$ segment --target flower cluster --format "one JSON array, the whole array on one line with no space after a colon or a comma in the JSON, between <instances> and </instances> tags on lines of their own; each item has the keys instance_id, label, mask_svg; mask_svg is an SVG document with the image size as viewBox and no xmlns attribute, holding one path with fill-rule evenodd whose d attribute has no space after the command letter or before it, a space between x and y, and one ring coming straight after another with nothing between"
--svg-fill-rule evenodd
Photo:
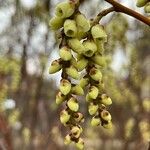
<instances>
[{"instance_id":1,"label":"flower cluster","mask_svg":"<svg viewBox=\"0 0 150 150\"><path fill-rule=\"evenodd\" d=\"M150 4L149 0L137 0L136 5L138 7L144 7L145 14L146 13L150 13Z\"/></svg>"},{"instance_id":2,"label":"flower cluster","mask_svg":"<svg viewBox=\"0 0 150 150\"><path fill-rule=\"evenodd\" d=\"M79 112L79 107L78 96L84 95L85 90L88 91L86 95L86 101L88 104L88 110L90 115L93 116L91 120L91 125L94 126L102 125L105 128L110 128L112 125L111 116L106 107L112 104L111 98L104 93L104 87L102 71L106 64L106 59L104 55L104 43L107 42L107 35L105 31L103 26L93 21L89 21L78 9L79 4L72 1L59 3L56 7L55 15L50 21L50 25L51 29L60 31L61 35L61 40L59 54L60 58L52 62L48 72L52 74L62 70L62 78L60 84L59 91L56 96L56 102L58 105L64 103L66 104L66 108L60 113L60 120L62 124L70 129L70 133L65 137L65 144L70 144L71 142L75 142L77 149L84 149L84 141L80 136L83 130L80 125L84 120L83 114Z\"/></svg>"}]
</instances>

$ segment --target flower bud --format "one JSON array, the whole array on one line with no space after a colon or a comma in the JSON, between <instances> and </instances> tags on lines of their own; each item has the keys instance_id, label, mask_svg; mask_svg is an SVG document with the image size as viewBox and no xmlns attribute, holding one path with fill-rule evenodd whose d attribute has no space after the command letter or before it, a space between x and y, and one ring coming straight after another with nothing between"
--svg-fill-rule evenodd
<instances>
[{"instance_id":1,"label":"flower bud","mask_svg":"<svg viewBox=\"0 0 150 150\"><path fill-rule=\"evenodd\" d=\"M88 107L88 111L90 115L95 115L98 109L98 105L91 103L90 103Z\"/></svg>"},{"instance_id":2,"label":"flower bud","mask_svg":"<svg viewBox=\"0 0 150 150\"><path fill-rule=\"evenodd\" d=\"M107 129L112 129L112 122L110 121L106 122L108 123L103 123L103 125L102 126Z\"/></svg>"},{"instance_id":3,"label":"flower bud","mask_svg":"<svg viewBox=\"0 0 150 150\"><path fill-rule=\"evenodd\" d=\"M107 37L103 38L98 38L94 39L94 41L97 45L99 43L103 43L103 44L107 42Z\"/></svg>"},{"instance_id":4,"label":"flower bud","mask_svg":"<svg viewBox=\"0 0 150 150\"><path fill-rule=\"evenodd\" d=\"M77 126L73 126L71 129L71 135L77 139L78 138L79 138L82 131L82 128L80 128Z\"/></svg>"},{"instance_id":5,"label":"flower bud","mask_svg":"<svg viewBox=\"0 0 150 150\"><path fill-rule=\"evenodd\" d=\"M96 40L96 43L98 51L100 54L103 54L104 50L105 51L104 47L104 43L105 42L101 41Z\"/></svg>"},{"instance_id":6,"label":"flower bud","mask_svg":"<svg viewBox=\"0 0 150 150\"><path fill-rule=\"evenodd\" d=\"M94 39L97 39L101 41L102 40L106 40L107 39L107 35L103 27L104 26L102 26L98 24L94 26L93 26L91 30L91 33Z\"/></svg>"},{"instance_id":7,"label":"flower bud","mask_svg":"<svg viewBox=\"0 0 150 150\"><path fill-rule=\"evenodd\" d=\"M79 85L83 88L85 88L89 83L89 78L88 77L84 77L80 80Z\"/></svg>"},{"instance_id":8,"label":"flower bud","mask_svg":"<svg viewBox=\"0 0 150 150\"><path fill-rule=\"evenodd\" d=\"M79 150L83 150L84 148L84 142L82 138L79 138L78 143L77 141L76 146Z\"/></svg>"},{"instance_id":9,"label":"flower bud","mask_svg":"<svg viewBox=\"0 0 150 150\"><path fill-rule=\"evenodd\" d=\"M93 41L87 41L89 40L83 42L84 49L83 54L87 57L92 57L97 50L97 46L96 45Z\"/></svg>"},{"instance_id":10,"label":"flower bud","mask_svg":"<svg viewBox=\"0 0 150 150\"><path fill-rule=\"evenodd\" d=\"M79 40L80 40L86 37L87 33L86 34L83 30L79 30L78 28L77 37Z\"/></svg>"},{"instance_id":11,"label":"flower bud","mask_svg":"<svg viewBox=\"0 0 150 150\"><path fill-rule=\"evenodd\" d=\"M57 30L62 27L63 27L64 20L62 20L64 19L56 16L54 17L49 21L49 25L52 30Z\"/></svg>"},{"instance_id":12,"label":"flower bud","mask_svg":"<svg viewBox=\"0 0 150 150\"><path fill-rule=\"evenodd\" d=\"M75 58L73 56L72 59L70 61L71 65L75 67L77 70L77 62Z\"/></svg>"},{"instance_id":13,"label":"flower bud","mask_svg":"<svg viewBox=\"0 0 150 150\"><path fill-rule=\"evenodd\" d=\"M75 79L79 79L80 76L77 70L74 66L70 66L69 68L66 68L66 73L71 77Z\"/></svg>"},{"instance_id":14,"label":"flower bud","mask_svg":"<svg viewBox=\"0 0 150 150\"><path fill-rule=\"evenodd\" d=\"M102 74L100 70L94 67L90 70L89 74L92 79L96 81L101 81L102 79Z\"/></svg>"},{"instance_id":15,"label":"flower bud","mask_svg":"<svg viewBox=\"0 0 150 150\"><path fill-rule=\"evenodd\" d=\"M150 2L149 2L145 5L144 9L145 13L150 13Z\"/></svg>"},{"instance_id":16,"label":"flower bud","mask_svg":"<svg viewBox=\"0 0 150 150\"><path fill-rule=\"evenodd\" d=\"M100 112L101 111L106 110L106 106L104 104L100 104L99 107Z\"/></svg>"},{"instance_id":17,"label":"flower bud","mask_svg":"<svg viewBox=\"0 0 150 150\"><path fill-rule=\"evenodd\" d=\"M101 97L101 101L100 102L105 105L107 106L112 104L112 102L111 98L106 95L107 94L102 94Z\"/></svg>"},{"instance_id":18,"label":"flower bud","mask_svg":"<svg viewBox=\"0 0 150 150\"><path fill-rule=\"evenodd\" d=\"M94 55L92 58L93 62L94 62L98 65L102 67L105 67L106 65L106 60L104 56L98 55Z\"/></svg>"},{"instance_id":19,"label":"flower bud","mask_svg":"<svg viewBox=\"0 0 150 150\"><path fill-rule=\"evenodd\" d=\"M95 116L94 116L91 121L91 126L96 126L100 125L101 121L99 117Z\"/></svg>"},{"instance_id":20,"label":"flower bud","mask_svg":"<svg viewBox=\"0 0 150 150\"><path fill-rule=\"evenodd\" d=\"M77 112L79 108L79 105L77 99L73 97L72 97L68 100L67 105L69 108L71 110L75 112Z\"/></svg>"},{"instance_id":21,"label":"flower bud","mask_svg":"<svg viewBox=\"0 0 150 150\"><path fill-rule=\"evenodd\" d=\"M66 145L69 145L72 141L71 142L71 137L69 133L68 136L67 134L64 140L64 144Z\"/></svg>"},{"instance_id":22,"label":"flower bud","mask_svg":"<svg viewBox=\"0 0 150 150\"><path fill-rule=\"evenodd\" d=\"M112 117L111 119L111 115L107 110L103 110L100 114L101 118L106 121L111 121Z\"/></svg>"},{"instance_id":23,"label":"flower bud","mask_svg":"<svg viewBox=\"0 0 150 150\"><path fill-rule=\"evenodd\" d=\"M80 72L81 71L86 68L86 67L88 64L88 60L85 58L84 57L80 58L77 62L77 68Z\"/></svg>"},{"instance_id":24,"label":"flower bud","mask_svg":"<svg viewBox=\"0 0 150 150\"><path fill-rule=\"evenodd\" d=\"M89 102L93 101L93 100L89 95L88 93L86 96L86 101Z\"/></svg>"},{"instance_id":25,"label":"flower bud","mask_svg":"<svg viewBox=\"0 0 150 150\"><path fill-rule=\"evenodd\" d=\"M75 37L77 33L77 31L76 22L74 20L68 19L64 22L64 32L66 36L71 37Z\"/></svg>"},{"instance_id":26,"label":"flower bud","mask_svg":"<svg viewBox=\"0 0 150 150\"><path fill-rule=\"evenodd\" d=\"M76 38L72 38L74 39L69 39L68 42L68 44L72 50L73 50L77 53L79 54L83 53L85 48L84 47L80 41Z\"/></svg>"},{"instance_id":27,"label":"flower bud","mask_svg":"<svg viewBox=\"0 0 150 150\"><path fill-rule=\"evenodd\" d=\"M71 60L72 58L71 49L70 49L66 47L62 47L59 52L59 54L62 59L62 60L67 61Z\"/></svg>"},{"instance_id":28,"label":"flower bud","mask_svg":"<svg viewBox=\"0 0 150 150\"><path fill-rule=\"evenodd\" d=\"M51 64L51 66L49 68L49 74L53 74L61 70L62 67L60 63L60 62L59 58L58 60L54 60Z\"/></svg>"},{"instance_id":29,"label":"flower bud","mask_svg":"<svg viewBox=\"0 0 150 150\"><path fill-rule=\"evenodd\" d=\"M78 29L82 31L86 32L90 30L90 23L83 14L78 13L75 17L75 19Z\"/></svg>"},{"instance_id":30,"label":"flower bud","mask_svg":"<svg viewBox=\"0 0 150 150\"><path fill-rule=\"evenodd\" d=\"M68 18L69 17L74 13L75 9L75 5L73 3L69 2L63 2L59 3L56 7L56 11L55 14L60 17L63 18Z\"/></svg>"},{"instance_id":31,"label":"flower bud","mask_svg":"<svg viewBox=\"0 0 150 150\"><path fill-rule=\"evenodd\" d=\"M76 85L71 88L71 92L76 95L84 95L84 91L80 85Z\"/></svg>"},{"instance_id":32,"label":"flower bud","mask_svg":"<svg viewBox=\"0 0 150 150\"><path fill-rule=\"evenodd\" d=\"M68 122L71 116L68 112L69 111L64 110L62 112L61 110L60 116L60 120L62 124L64 124Z\"/></svg>"},{"instance_id":33,"label":"flower bud","mask_svg":"<svg viewBox=\"0 0 150 150\"><path fill-rule=\"evenodd\" d=\"M83 124L84 120L84 117L82 113L78 112L73 114L75 115L73 117L75 121L80 123L81 121Z\"/></svg>"},{"instance_id":34,"label":"flower bud","mask_svg":"<svg viewBox=\"0 0 150 150\"><path fill-rule=\"evenodd\" d=\"M96 99L98 95L99 91L97 87L95 86L91 86L89 91L88 94L91 99Z\"/></svg>"},{"instance_id":35,"label":"flower bud","mask_svg":"<svg viewBox=\"0 0 150 150\"><path fill-rule=\"evenodd\" d=\"M63 124L65 127L69 127L70 126L70 122L69 121Z\"/></svg>"},{"instance_id":36,"label":"flower bud","mask_svg":"<svg viewBox=\"0 0 150 150\"><path fill-rule=\"evenodd\" d=\"M61 92L58 92L56 96L56 104L58 105L62 103L63 101L64 103L65 98L65 94L64 96Z\"/></svg>"},{"instance_id":37,"label":"flower bud","mask_svg":"<svg viewBox=\"0 0 150 150\"><path fill-rule=\"evenodd\" d=\"M79 125L77 126L79 127L81 134L83 132L83 128Z\"/></svg>"},{"instance_id":38,"label":"flower bud","mask_svg":"<svg viewBox=\"0 0 150 150\"><path fill-rule=\"evenodd\" d=\"M96 83L96 85L99 90L99 92L102 92L104 89L104 83L101 79L98 83L97 85Z\"/></svg>"},{"instance_id":39,"label":"flower bud","mask_svg":"<svg viewBox=\"0 0 150 150\"><path fill-rule=\"evenodd\" d=\"M61 90L62 94L67 95L71 90L71 84L68 80L64 79L63 78L60 82L60 92Z\"/></svg>"},{"instance_id":40,"label":"flower bud","mask_svg":"<svg viewBox=\"0 0 150 150\"><path fill-rule=\"evenodd\" d=\"M145 5L147 5L145 4L149 1L147 0L137 0L136 5L138 7L143 7Z\"/></svg>"}]
</instances>

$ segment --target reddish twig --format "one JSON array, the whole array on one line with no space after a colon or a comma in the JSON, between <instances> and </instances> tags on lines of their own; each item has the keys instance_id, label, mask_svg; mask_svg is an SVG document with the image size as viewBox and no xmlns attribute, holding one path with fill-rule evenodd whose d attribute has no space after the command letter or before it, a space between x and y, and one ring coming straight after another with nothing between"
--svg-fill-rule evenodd
<instances>
[{"instance_id":1,"label":"reddish twig","mask_svg":"<svg viewBox=\"0 0 150 150\"><path fill-rule=\"evenodd\" d=\"M11 133L10 128L9 130L8 124L5 118L1 113L0 116L0 134L3 135L4 140L3 147L7 149L8 150L13 150L12 144ZM1 145L0 148L1 150Z\"/></svg>"},{"instance_id":2,"label":"reddish twig","mask_svg":"<svg viewBox=\"0 0 150 150\"><path fill-rule=\"evenodd\" d=\"M114 11L124 13L133 17L150 26L150 19L133 10L122 5L116 1L114 0L104 0L113 5L114 9Z\"/></svg>"},{"instance_id":3,"label":"reddish twig","mask_svg":"<svg viewBox=\"0 0 150 150\"><path fill-rule=\"evenodd\" d=\"M93 25L99 23L99 22L101 19L101 18L114 11L115 11L114 8L115 7L111 7L109 8L108 8L100 12L93 21Z\"/></svg>"}]
</instances>

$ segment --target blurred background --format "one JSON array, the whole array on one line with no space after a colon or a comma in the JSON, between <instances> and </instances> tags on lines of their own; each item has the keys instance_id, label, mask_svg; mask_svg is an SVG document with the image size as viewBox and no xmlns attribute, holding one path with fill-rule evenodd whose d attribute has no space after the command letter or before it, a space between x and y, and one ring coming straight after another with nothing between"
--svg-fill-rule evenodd
<instances>
[{"instance_id":1,"label":"blurred background","mask_svg":"<svg viewBox=\"0 0 150 150\"><path fill-rule=\"evenodd\" d=\"M55 98L60 78L60 73L53 75L48 75L48 67L51 61L58 58L58 41L54 32L51 31L48 26L48 21L54 14L54 7L60 1L56 0L0 0L0 150L74 150L74 146L64 146L63 142L63 138L67 131L59 122L59 112L63 109L55 105ZM106 69L104 73L105 89L113 101L113 105L109 109L112 115L114 125L112 130L107 130L100 127L92 128L89 124L90 117L87 112L87 108L85 105L85 99L81 98L81 111L86 115L86 120L83 125L84 129L83 137L85 141L86 150L148 150L150 138L150 28L146 25L138 21L131 17L121 14L113 13L102 19L101 23L105 26L109 38L105 48L109 61ZM85 0L80 9L89 18L93 18L101 10L110 5L101 0ZM145 15L142 9L136 8L135 1L125 0L119 2Z\"/></svg>"}]
</instances>

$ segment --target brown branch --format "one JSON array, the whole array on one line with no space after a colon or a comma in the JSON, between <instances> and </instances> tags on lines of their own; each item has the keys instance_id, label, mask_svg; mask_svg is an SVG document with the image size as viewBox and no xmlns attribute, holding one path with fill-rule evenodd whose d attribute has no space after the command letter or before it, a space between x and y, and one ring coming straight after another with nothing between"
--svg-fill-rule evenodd
<instances>
[{"instance_id":1,"label":"brown branch","mask_svg":"<svg viewBox=\"0 0 150 150\"><path fill-rule=\"evenodd\" d=\"M146 24L150 26L150 19L133 10L122 5L116 1L114 0L104 0L113 5L114 9L114 11L124 13L137 19Z\"/></svg>"},{"instance_id":2,"label":"brown branch","mask_svg":"<svg viewBox=\"0 0 150 150\"><path fill-rule=\"evenodd\" d=\"M101 19L101 18L114 11L115 11L114 8L115 7L111 7L109 8L104 10L99 13L93 21L93 24L92 25L99 23L99 22Z\"/></svg>"},{"instance_id":3,"label":"brown branch","mask_svg":"<svg viewBox=\"0 0 150 150\"><path fill-rule=\"evenodd\" d=\"M104 10L97 15L98 16L102 17L105 16L110 13L114 11L115 10L114 7L110 7L110 8Z\"/></svg>"}]
</instances>

